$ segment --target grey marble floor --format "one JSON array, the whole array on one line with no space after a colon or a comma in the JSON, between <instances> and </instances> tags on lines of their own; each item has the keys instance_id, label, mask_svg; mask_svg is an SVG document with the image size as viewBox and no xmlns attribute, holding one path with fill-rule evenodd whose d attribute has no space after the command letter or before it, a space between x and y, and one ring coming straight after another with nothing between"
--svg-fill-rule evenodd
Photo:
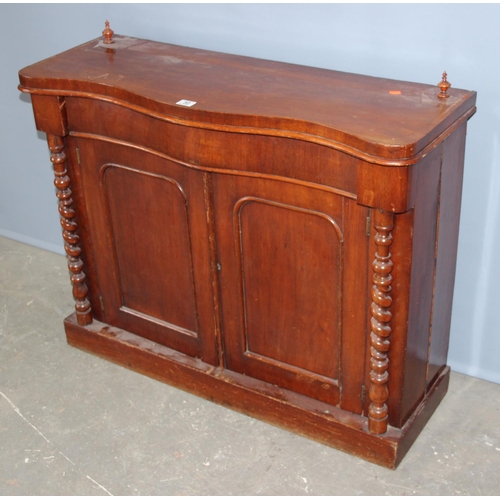
<instances>
[{"instance_id":1,"label":"grey marble floor","mask_svg":"<svg viewBox=\"0 0 500 500\"><path fill-rule=\"evenodd\" d=\"M397 470L390 471L234 412L122 368L70 347L65 343L62 319L72 312L73 304L64 257L0 237L0 495L500 495L500 386L453 372L449 393Z\"/></svg>"}]
</instances>

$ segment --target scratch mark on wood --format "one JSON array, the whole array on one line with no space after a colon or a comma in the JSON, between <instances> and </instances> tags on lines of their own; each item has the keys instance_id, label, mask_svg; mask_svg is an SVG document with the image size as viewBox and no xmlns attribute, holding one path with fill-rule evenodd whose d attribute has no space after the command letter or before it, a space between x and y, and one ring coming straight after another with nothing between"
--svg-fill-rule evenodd
<instances>
[{"instance_id":1,"label":"scratch mark on wood","mask_svg":"<svg viewBox=\"0 0 500 500\"><path fill-rule=\"evenodd\" d=\"M106 79L108 77L109 73L106 73L104 74L92 77L89 75L87 76L89 80L95 80L101 78Z\"/></svg>"}]
</instances>

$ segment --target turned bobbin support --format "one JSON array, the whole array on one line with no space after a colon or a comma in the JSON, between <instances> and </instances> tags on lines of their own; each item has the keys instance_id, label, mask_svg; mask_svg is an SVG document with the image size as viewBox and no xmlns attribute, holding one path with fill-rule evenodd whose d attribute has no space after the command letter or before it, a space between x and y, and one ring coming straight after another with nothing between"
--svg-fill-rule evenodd
<instances>
[{"instance_id":1,"label":"turned bobbin support","mask_svg":"<svg viewBox=\"0 0 500 500\"><path fill-rule=\"evenodd\" d=\"M64 246L67 256L70 278L73 288L73 296L75 300L75 307L77 320L78 324L84 326L92 323L91 307L88 298L88 289L86 283L86 277L83 271L83 262L80 258L82 251L79 245L78 225L75 220L76 215L70 187L70 180L66 168L66 155L64 152L64 142L62 137L50 134L47 134L47 139L51 155L50 159L53 165L55 177L54 182L56 189L56 195L59 200L58 208L60 215L60 222L63 230Z\"/></svg>"},{"instance_id":2,"label":"turned bobbin support","mask_svg":"<svg viewBox=\"0 0 500 500\"><path fill-rule=\"evenodd\" d=\"M391 313L390 309L392 302L391 291L392 277L391 273L393 266L391 259L390 247L392 243L392 232L394 225L394 215L390 212L377 209L374 213L375 243L376 247L375 258L372 264L373 269L372 288L370 348L370 384L369 395L370 403L368 415L368 426L371 434L384 434L387 430L388 411L387 402L389 396L388 389L388 369L389 363L388 352L390 347L391 321Z\"/></svg>"}]
</instances>

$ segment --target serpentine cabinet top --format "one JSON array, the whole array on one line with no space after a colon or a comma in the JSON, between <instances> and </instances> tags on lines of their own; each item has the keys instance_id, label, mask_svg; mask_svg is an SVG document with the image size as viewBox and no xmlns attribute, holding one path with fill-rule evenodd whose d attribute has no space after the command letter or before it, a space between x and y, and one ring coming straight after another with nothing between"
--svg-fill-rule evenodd
<instances>
[{"instance_id":1,"label":"serpentine cabinet top","mask_svg":"<svg viewBox=\"0 0 500 500\"><path fill-rule=\"evenodd\" d=\"M301 139L332 147L371 162L387 165L407 165L418 162L460 124L475 112L476 92L452 88L445 90L449 98L438 98L438 85L427 85L359 75L189 48L119 35L115 35L110 45L101 37L28 67L20 71L20 90L34 94L68 96L82 96L111 101L166 120L191 126L233 132L271 135ZM177 103L183 100L195 102L191 107Z\"/></svg>"}]
</instances>

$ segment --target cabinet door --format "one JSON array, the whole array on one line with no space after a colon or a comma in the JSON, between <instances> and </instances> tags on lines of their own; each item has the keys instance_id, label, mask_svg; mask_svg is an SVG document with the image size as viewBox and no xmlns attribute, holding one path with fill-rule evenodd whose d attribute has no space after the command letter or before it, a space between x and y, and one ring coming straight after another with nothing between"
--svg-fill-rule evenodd
<instances>
[{"instance_id":1,"label":"cabinet door","mask_svg":"<svg viewBox=\"0 0 500 500\"><path fill-rule=\"evenodd\" d=\"M216 362L212 287L208 229L205 206L204 174L138 148L99 140L78 138L78 143L86 207L97 272L100 299L104 309L104 321L192 356L200 357L211 364Z\"/></svg>"},{"instance_id":2,"label":"cabinet door","mask_svg":"<svg viewBox=\"0 0 500 500\"><path fill-rule=\"evenodd\" d=\"M335 193L293 183L231 175L215 175L213 185L218 266L220 278L225 362L228 369L260 379L331 404L340 405L358 413L362 412L362 384L364 371L367 316L367 262L368 240L366 233L366 209L357 205L355 201Z\"/></svg>"}]
</instances>

